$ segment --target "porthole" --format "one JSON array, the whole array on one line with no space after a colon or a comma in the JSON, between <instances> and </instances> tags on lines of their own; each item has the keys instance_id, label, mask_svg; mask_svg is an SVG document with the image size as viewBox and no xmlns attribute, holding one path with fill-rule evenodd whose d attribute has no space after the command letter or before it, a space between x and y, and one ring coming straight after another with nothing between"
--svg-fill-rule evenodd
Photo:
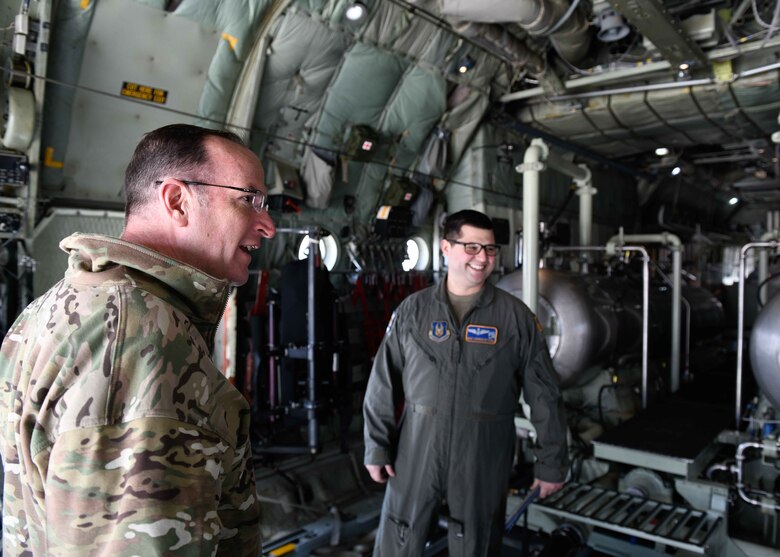
<instances>
[{"instance_id":1,"label":"porthole","mask_svg":"<svg viewBox=\"0 0 780 557\"><path fill-rule=\"evenodd\" d=\"M338 261L339 251L339 244L332 235L328 235L319 240L319 248L321 257L324 264L329 271L333 269ZM307 259L309 251L309 244L310 240L309 236L304 236L299 245L298 254L299 261Z\"/></svg>"},{"instance_id":2,"label":"porthole","mask_svg":"<svg viewBox=\"0 0 780 557\"><path fill-rule=\"evenodd\" d=\"M406 243L405 258L402 264L403 271L421 271L426 269L429 263L430 257L430 250L426 241L418 235L409 239Z\"/></svg>"}]
</instances>

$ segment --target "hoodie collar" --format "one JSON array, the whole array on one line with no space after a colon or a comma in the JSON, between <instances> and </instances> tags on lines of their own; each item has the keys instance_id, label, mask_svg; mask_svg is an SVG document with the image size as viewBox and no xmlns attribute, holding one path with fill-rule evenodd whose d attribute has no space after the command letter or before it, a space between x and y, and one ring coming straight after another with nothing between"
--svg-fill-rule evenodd
<instances>
[{"instance_id":1,"label":"hoodie collar","mask_svg":"<svg viewBox=\"0 0 780 557\"><path fill-rule=\"evenodd\" d=\"M139 271L147 276L164 284L181 298L189 310L198 321L216 325L222 316L231 284L226 280L214 278L191 266L168 257L147 247L104 235L76 233L60 241L60 248L69 254L69 268L65 277L73 277L81 273L97 273L118 266Z\"/></svg>"}]
</instances>

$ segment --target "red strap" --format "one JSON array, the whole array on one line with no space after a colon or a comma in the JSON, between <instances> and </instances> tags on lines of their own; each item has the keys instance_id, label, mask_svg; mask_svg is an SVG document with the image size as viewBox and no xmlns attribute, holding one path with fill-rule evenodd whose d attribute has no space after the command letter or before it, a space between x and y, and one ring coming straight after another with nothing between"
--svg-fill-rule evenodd
<instances>
[{"instance_id":1,"label":"red strap","mask_svg":"<svg viewBox=\"0 0 780 557\"><path fill-rule=\"evenodd\" d=\"M366 340L366 345L370 353L374 354L378 348L378 343L376 333L376 329L377 325L371 317L369 309L364 280L364 276L359 276L352 294L352 301L360 303L364 319L364 328Z\"/></svg>"},{"instance_id":2,"label":"red strap","mask_svg":"<svg viewBox=\"0 0 780 557\"><path fill-rule=\"evenodd\" d=\"M388 323L392 314L392 308L391 303L392 299L391 292L393 286L390 277L384 277L382 285L382 293L384 313L384 320L385 324Z\"/></svg>"},{"instance_id":3,"label":"red strap","mask_svg":"<svg viewBox=\"0 0 780 557\"><path fill-rule=\"evenodd\" d=\"M301 213L301 208L294 202L290 199L285 199L284 204L284 206L290 208L293 212L297 213Z\"/></svg>"},{"instance_id":4,"label":"red strap","mask_svg":"<svg viewBox=\"0 0 780 557\"><path fill-rule=\"evenodd\" d=\"M265 313L266 309L265 303L266 301L268 285L268 278L269 274L267 270L263 270L260 274L258 278L257 288L255 301L250 313L252 315L261 315Z\"/></svg>"}]
</instances>

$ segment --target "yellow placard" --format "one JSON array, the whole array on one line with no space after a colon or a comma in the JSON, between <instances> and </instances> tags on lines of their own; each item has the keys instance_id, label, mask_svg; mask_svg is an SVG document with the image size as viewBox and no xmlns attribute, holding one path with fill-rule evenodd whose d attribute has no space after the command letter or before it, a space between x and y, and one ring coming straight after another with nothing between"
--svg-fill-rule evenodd
<instances>
[{"instance_id":1,"label":"yellow placard","mask_svg":"<svg viewBox=\"0 0 780 557\"><path fill-rule=\"evenodd\" d=\"M44 159L43 164L47 167L57 169L63 168L64 164L62 161L58 161L54 159L54 147L49 146L44 149Z\"/></svg>"},{"instance_id":2,"label":"yellow placard","mask_svg":"<svg viewBox=\"0 0 780 557\"><path fill-rule=\"evenodd\" d=\"M734 77L731 60L725 60L723 61L713 61L712 65L714 77L718 82L727 83L733 81Z\"/></svg>"},{"instance_id":3,"label":"yellow placard","mask_svg":"<svg viewBox=\"0 0 780 557\"><path fill-rule=\"evenodd\" d=\"M167 97L168 91L163 89L131 82L123 82L120 95L133 98L149 102L153 102L159 104L165 104L167 101Z\"/></svg>"}]
</instances>

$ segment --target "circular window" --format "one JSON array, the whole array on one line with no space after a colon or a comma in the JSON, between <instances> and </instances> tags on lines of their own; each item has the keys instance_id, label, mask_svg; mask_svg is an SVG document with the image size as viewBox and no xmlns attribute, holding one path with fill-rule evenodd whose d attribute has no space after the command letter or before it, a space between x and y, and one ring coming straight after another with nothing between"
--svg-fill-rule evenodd
<instances>
[{"instance_id":1,"label":"circular window","mask_svg":"<svg viewBox=\"0 0 780 557\"><path fill-rule=\"evenodd\" d=\"M319 240L319 248L321 257L324 264L329 271L333 269L338 259L339 246L337 241L332 235L328 235ZM308 258L310 237L305 235L299 244L298 255L299 260L304 260Z\"/></svg>"},{"instance_id":2,"label":"circular window","mask_svg":"<svg viewBox=\"0 0 780 557\"><path fill-rule=\"evenodd\" d=\"M430 251L426 241L422 237L415 236L406 241L406 245L405 258L402 264L403 270L408 272L413 270L420 271L427 269L430 258Z\"/></svg>"}]
</instances>

